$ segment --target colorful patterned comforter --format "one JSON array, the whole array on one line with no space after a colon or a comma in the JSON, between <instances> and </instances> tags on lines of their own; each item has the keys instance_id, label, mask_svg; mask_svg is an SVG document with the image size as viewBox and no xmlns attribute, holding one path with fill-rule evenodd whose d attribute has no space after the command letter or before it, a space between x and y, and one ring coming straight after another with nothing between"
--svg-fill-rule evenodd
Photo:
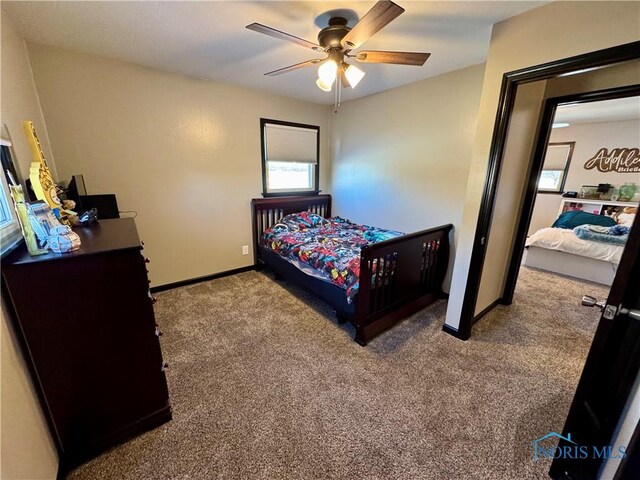
<instances>
[{"instance_id":1,"label":"colorful patterned comforter","mask_svg":"<svg viewBox=\"0 0 640 480\"><path fill-rule=\"evenodd\" d=\"M276 225L264 231L261 242L262 246L283 257L301 262L314 268L332 283L346 290L348 303L352 301L358 289L360 269L360 252L363 246L404 235L400 232L356 224L348 220L338 217L326 219L319 215L307 212L284 216Z\"/></svg>"}]
</instances>

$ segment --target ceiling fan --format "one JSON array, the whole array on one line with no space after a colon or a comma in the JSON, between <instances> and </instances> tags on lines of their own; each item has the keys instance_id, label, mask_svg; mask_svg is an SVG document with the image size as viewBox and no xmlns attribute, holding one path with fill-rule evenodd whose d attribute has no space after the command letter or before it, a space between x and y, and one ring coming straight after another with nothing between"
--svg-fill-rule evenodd
<instances>
[{"instance_id":1,"label":"ceiling fan","mask_svg":"<svg viewBox=\"0 0 640 480\"><path fill-rule=\"evenodd\" d=\"M352 27L347 26L348 20L340 15L329 18L328 25L318 33L318 43L314 43L298 37L258 23L247 25L247 29L281 39L290 41L318 52L323 52L327 54L326 58L312 59L266 73L269 76L276 76L310 66L319 64L317 86L324 91L331 91L334 81L339 77L336 89L336 107L339 106L340 88L355 87L366 73L345 61L350 58L363 63L381 63L405 65L422 66L429 57L431 53L382 51L362 51L351 53L406 10L389 0L380 0Z\"/></svg>"}]
</instances>

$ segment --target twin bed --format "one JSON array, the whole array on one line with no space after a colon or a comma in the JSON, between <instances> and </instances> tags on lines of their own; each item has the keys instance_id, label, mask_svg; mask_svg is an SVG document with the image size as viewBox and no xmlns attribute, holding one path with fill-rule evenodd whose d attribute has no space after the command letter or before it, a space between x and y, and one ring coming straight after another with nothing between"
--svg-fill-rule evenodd
<instances>
[{"instance_id":1,"label":"twin bed","mask_svg":"<svg viewBox=\"0 0 640 480\"><path fill-rule=\"evenodd\" d=\"M527 256L525 262L527 266L607 285L611 286L624 249L623 246L581 239L571 230L555 228L544 228L533 234L527 241Z\"/></svg>"},{"instance_id":2,"label":"twin bed","mask_svg":"<svg viewBox=\"0 0 640 480\"><path fill-rule=\"evenodd\" d=\"M628 230L636 214L627 214L627 223L616 222L613 218L606 218L602 215L578 212L580 220L569 225L565 222L574 222L570 217L563 218L563 216L572 215L575 211L562 213L552 227L540 229L528 238L526 244L527 252L524 265L611 286L625 247ZM608 226L602 226L604 220L609 220Z\"/></svg>"},{"instance_id":3,"label":"twin bed","mask_svg":"<svg viewBox=\"0 0 640 480\"><path fill-rule=\"evenodd\" d=\"M451 224L409 234L383 229L359 225L339 217L331 218L331 195L252 199L252 216L255 260L256 267L269 266L277 275L308 289L334 308L339 321L352 323L356 328L355 341L364 346L374 336L415 312L443 297L442 284L448 265Z\"/></svg>"}]
</instances>

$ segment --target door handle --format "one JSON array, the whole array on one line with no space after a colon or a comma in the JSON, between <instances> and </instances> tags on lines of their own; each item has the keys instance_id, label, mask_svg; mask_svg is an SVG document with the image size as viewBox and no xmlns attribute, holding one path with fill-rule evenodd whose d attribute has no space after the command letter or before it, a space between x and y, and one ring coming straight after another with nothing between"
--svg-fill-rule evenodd
<instances>
[{"instance_id":1,"label":"door handle","mask_svg":"<svg viewBox=\"0 0 640 480\"><path fill-rule=\"evenodd\" d=\"M618 313L626 315L633 319L640 321L640 310L637 310L629 309L622 307Z\"/></svg>"},{"instance_id":2,"label":"door handle","mask_svg":"<svg viewBox=\"0 0 640 480\"><path fill-rule=\"evenodd\" d=\"M596 298L588 295L584 295L582 298L582 306L591 307L598 307L603 312L606 307L606 300L597 301Z\"/></svg>"},{"instance_id":3,"label":"door handle","mask_svg":"<svg viewBox=\"0 0 640 480\"><path fill-rule=\"evenodd\" d=\"M618 309L612 305L608 305L606 300L597 301L596 298L585 294L582 298L582 305L589 307L596 307L603 312L602 317L609 320L613 320L618 312Z\"/></svg>"},{"instance_id":4,"label":"door handle","mask_svg":"<svg viewBox=\"0 0 640 480\"><path fill-rule=\"evenodd\" d=\"M598 307L601 311L605 312L604 316L608 319L613 319L617 313L618 314L626 315L635 320L640 321L640 310L629 309L622 307L618 309L612 306L606 304L606 300L597 301L596 298L585 294L582 298L582 305L589 307Z\"/></svg>"}]
</instances>

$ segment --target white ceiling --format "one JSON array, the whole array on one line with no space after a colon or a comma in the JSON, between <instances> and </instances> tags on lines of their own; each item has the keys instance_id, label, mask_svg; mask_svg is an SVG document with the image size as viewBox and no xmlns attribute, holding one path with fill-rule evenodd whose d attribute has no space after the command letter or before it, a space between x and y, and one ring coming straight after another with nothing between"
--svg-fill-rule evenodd
<instances>
[{"instance_id":1,"label":"white ceiling","mask_svg":"<svg viewBox=\"0 0 640 480\"><path fill-rule=\"evenodd\" d=\"M604 123L634 120L640 120L640 98L639 96L625 98L562 106L557 107L554 123L565 122L571 124Z\"/></svg>"},{"instance_id":2,"label":"white ceiling","mask_svg":"<svg viewBox=\"0 0 640 480\"><path fill-rule=\"evenodd\" d=\"M244 29L247 24L257 22L315 42L320 29L313 21L329 9L351 9L360 18L376 3L372 1L355 2L351 1L204 1L198 2L162 1L96 1L15 2L2 0L2 6L26 40L119 59L172 72L236 84L319 103L333 103L333 94L320 91L315 84L316 68L312 67L276 77L265 77L263 73L322 55L297 45ZM357 98L486 61L491 28L494 23L542 5L546 1L420 1L398 0L405 12L363 45L360 49L431 52L432 56L423 67L391 65L359 64L367 74L357 88L344 93L343 100Z\"/></svg>"}]
</instances>

